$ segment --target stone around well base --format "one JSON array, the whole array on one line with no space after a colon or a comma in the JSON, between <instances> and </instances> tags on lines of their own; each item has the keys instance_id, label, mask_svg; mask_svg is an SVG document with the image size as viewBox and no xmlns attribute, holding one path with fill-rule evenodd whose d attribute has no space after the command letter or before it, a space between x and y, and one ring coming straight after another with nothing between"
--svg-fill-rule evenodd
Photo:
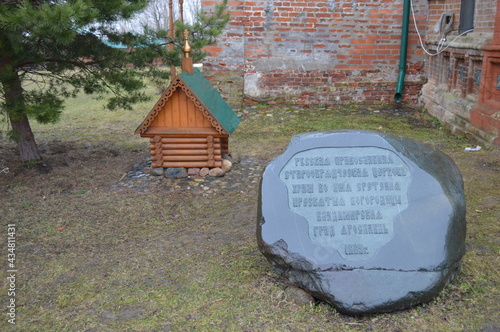
<instances>
[{"instance_id":1,"label":"stone around well base","mask_svg":"<svg viewBox=\"0 0 500 332\"><path fill-rule=\"evenodd\" d=\"M224 173L226 173L230 172L233 166L233 163L230 161L226 159L223 159L221 168Z\"/></svg>"},{"instance_id":2,"label":"stone around well base","mask_svg":"<svg viewBox=\"0 0 500 332\"><path fill-rule=\"evenodd\" d=\"M165 175L166 178L173 179L177 179L186 178L188 175L186 168L182 167L179 167L175 168L166 168Z\"/></svg>"},{"instance_id":3,"label":"stone around well base","mask_svg":"<svg viewBox=\"0 0 500 332\"><path fill-rule=\"evenodd\" d=\"M188 168L187 171L188 176L192 176L195 177L199 176L200 172L200 168Z\"/></svg>"},{"instance_id":4,"label":"stone around well base","mask_svg":"<svg viewBox=\"0 0 500 332\"><path fill-rule=\"evenodd\" d=\"M209 175L210 169L205 167L206 168L203 168L201 169L199 174L201 177L205 177L205 176Z\"/></svg>"},{"instance_id":5,"label":"stone around well base","mask_svg":"<svg viewBox=\"0 0 500 332\"><path fill-rule=\"evenodd\" d=\"M210 170L208 174L208 175L212 177L221 177L225 175L224 171L221 168L217 167L216 167L211 169Z\"/></svg>"},{"instance_id":6,"label":"stone around well base","mask_svg":"<svg viewBox=\"0 0 500 332\"><path fill-rule=\"evenodd\" d=\"M277 272L315 297L332 305L341 312L355 315L395 311L428 301L435 297L458 271L465 248L465 200L461 173L451 158L430 146L413 140L378 132L355 130L340 130L309 133L294 136L284 153L269 164L262 175L257 228L257 239L259 248Z\"/></svg>"},{"instance_id":7,"label":"stone around well base","mask_svg":"<svg viewBox=\"0 0 500 332\"><path fill-rule=\"evenodd\" d=\"M164 168L160 167L155 167L157 168L152 168L151 171L151 175L156 176L163 176L164 174Z\"/></svg>"}]
</instances>

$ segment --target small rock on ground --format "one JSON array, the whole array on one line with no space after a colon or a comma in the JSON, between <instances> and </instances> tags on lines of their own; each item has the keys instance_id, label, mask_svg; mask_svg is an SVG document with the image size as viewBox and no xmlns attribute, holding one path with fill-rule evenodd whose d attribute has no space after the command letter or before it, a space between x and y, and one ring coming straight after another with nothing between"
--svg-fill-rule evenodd
<instances>
[{"instance_id":1,"label":"small rock on ground","mask_svg":"<svg viewBox=\"0 0 500 332\"><path fill-rule=\"evenodd\" d=\"M184 167L180 167L176 168L167 168L165 172L165 177L171 179L178 179L185 178L188 176L187 171Z\"/></svg>"},{"instance_id":2,"label":"small rock on ground","mask_svg":"<svg viewBox=\"0 0 500 332\"><path fill-rule=\"evenodd\" d=\"M188 168L187 172L188 174L188 176L199 176L200 172L200 168Z\"/></svg>"},{"instance_id":3,"label":"small rock on ground","mask_svg":"<svg viewBox=\"0 0 500 332\"><path fill-rule=\"evenodd\" d=\"M208 174L209 176L216 177L220 177L224 176L225 173L221 168L217 167L210 169L210 170Z\"/></svg>"},{"instance_id":4,"label":"small rock on ground","mask_svg":"<svg viewBox=\"0 0 500 332\"><path fill-rule=\"evenodd\" d=\"M164 169L161 167L155 167L154 169L153 167L150 174L153 176L160 176L164 175Z\"/></svg>"},{"instance_id":5,"label":"small rock on ground","mask_svg":"<svg viewBox=\"0 0 500 332\"><path fill-rule=\"evenodd\" d=\"M314 299L309 293L302 289L294 286L289 286L285 289L285 293L298 304L301 305L305 305L310 306L314 304Z\"/></svg>"},{"instance_id":6,"label":"small rock on ground","mask_svg":"<svg viewBox=\"0 0 500 332\"><path fill-rule=\"evenodd\" d=\"M226 173L230 171L231 171L233 163L229 160L225 159L223 159L221 169Z\"/></svg>"},{"instance_id":7,"label":"small rock on ground","mask_svg":"<svg viewBox=\"0 0 500 332\"><path fill-rule=\"evenodd\" d=\"M205 168L207 167L203 168L200 171L199 175L202 177L204 177L208 175L210 170L208 169L210 168Z\"/></svg>"}]
</instances>

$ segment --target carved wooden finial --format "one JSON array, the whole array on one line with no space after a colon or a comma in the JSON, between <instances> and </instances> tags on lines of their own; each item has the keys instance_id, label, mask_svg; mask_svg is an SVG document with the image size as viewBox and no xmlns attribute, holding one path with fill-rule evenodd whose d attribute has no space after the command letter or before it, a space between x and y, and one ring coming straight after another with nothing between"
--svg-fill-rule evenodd
<instances>
[{"instance_id":1,"label":"carved wooden finial","mask_svg":"<svg viewBox=\"0 0 500 332\"><path fill-rule=\"evenodd\" d=\"M190 45L189 46L189 41L188 39L189 33L187 29L185 30L184 31L184 37L185 41L183 49L185 59L190 57L190 53L192 49Z\"/></svg>"},{"instance_id":2,"label":"carved wooden finial","mask_svg":"<svg viewBox=\"0 0 500 332\"><path fill-rule=\"evenodd\" d=\"M181 66L182 72L187 71L192 75L193 75L193 60L194 59L190 58L190 53L192 49L189 43L188 39L189 33L187 29L184 32L185 44L184 42L183 52L184 56L182 59L182 64Z\"/></svg>"}]
</instances>

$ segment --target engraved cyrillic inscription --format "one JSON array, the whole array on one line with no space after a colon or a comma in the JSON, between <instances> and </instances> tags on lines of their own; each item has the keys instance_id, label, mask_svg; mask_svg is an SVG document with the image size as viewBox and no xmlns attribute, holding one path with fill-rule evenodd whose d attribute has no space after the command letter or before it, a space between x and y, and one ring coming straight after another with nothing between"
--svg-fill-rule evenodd
<instances>
[{"instance_id":1,"label":"engraved cyrillic inscription","mask_svg":"<svg viewBox=\"0 0 500 332\"><path fill-rule=\"evenodd\" d=\"M324 246L335 248L345 260L364 260L372 258L380 247L391 240L394 234L393 220L408 206L408 187L411 180L411 175L408 167L400 157L392 151L376 147L354 147L352 148L319 148L299 152L290 159L280 172L280 178L287 187L289 207L294 212L306 218L309 224L309 236L312 242Z\"/></svg>"}]
</instances>

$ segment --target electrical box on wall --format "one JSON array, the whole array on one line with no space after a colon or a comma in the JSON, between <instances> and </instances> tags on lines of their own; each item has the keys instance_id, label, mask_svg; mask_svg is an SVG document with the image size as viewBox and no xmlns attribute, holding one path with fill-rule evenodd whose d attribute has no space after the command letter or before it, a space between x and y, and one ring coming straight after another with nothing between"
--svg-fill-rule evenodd
<instances>
[{"instance_id":1,"label":"electrical box on wall","mask_svg":"<svg viewBox=\"0 0 500 332\"><path fill-rule=\"evenodd\" d=\"M442 36L444 36L453 30L454 17L454 13L450 11L446 11L441 15L439 23L439 31Z\"/></svg>"}]
</instances>

